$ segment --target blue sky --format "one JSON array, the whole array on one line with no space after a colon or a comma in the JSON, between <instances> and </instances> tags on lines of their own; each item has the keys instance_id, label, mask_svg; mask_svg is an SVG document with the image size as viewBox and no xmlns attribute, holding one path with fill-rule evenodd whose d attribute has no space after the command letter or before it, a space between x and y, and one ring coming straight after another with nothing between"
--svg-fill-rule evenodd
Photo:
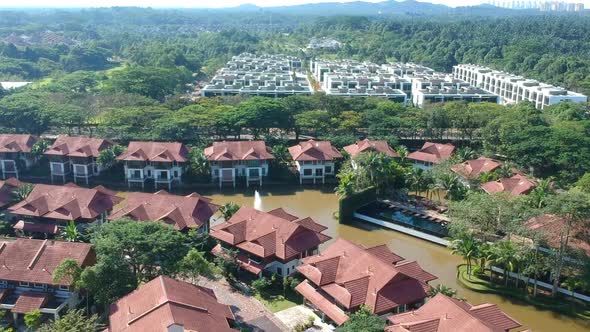
<instances>
[{"instance_id":1,"label":"blue sky","mask_svg":"<svg viewBox=\"0 0 590 332\"><path fill-rule=\"evenodd\" d=\"M251 3L260 6L271 6L290 5L317 2L347 2L355 0L217 0L213 1L209 0L78 0L74 1L70 0L24 0L16 2L11 2L10 6L27 7L98 7L121 6L162 7L232 7L242 4ZM486 2L486 0L419 0L435 3L445 4L451 6L462 6L475 5ZM584 2L586 6L590 6L590 0L570 0L567 2ZM370 2L379 2L382 0L363 0ZM1 0L0 7L2 7L5 0Z\"/></svg>"}]
</instances>

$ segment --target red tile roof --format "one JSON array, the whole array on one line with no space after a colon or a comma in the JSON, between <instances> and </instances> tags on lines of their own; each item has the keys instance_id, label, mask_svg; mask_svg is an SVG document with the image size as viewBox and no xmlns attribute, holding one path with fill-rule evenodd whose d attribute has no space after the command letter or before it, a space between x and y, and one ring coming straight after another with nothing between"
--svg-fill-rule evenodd
<instances>
[{"instance_id":1,"label":"red tile roof","mask_svg":"<svg viewBox=\"0 0 590 332\"><path fill-rule=\"evenodd\" d=\"M21 186L23 184L15 178L9 178L5 180L0 180L0 208L5 206L13 202L15 189Z\"/></svg>"},{"instance_id":2,"label":"red tile roof","mask_svg":"<svg viewBox=\"0 0 590 332\"><path fill-rule=\"evenodd\" d=\"M549 214L542 214L528 220L524 225L530 231L540 234L546 242L551 248L559 248L561 240L561 236L565 230L566 221L560 216ZM590 256L590 230L583 227L573 227L570 231L570 236L568 246L575 249L581 250Z\"/></svg>"},{"instance_id":3,"label":"red tile roof","mask_svg":"<svg viewBox=\"0 0 590 332\"><path fill-rule=\"evenodd\" d=\"M474 160L468 160L462 163L454 165L451 168L452 171L466 178L471 179L478 178L481 174L486 173L492 172L501 167L502 163L499 161L485 157L481 157Z\"/></svg>"},{"instance_id":4,"label":"red tile roof","mask_svg":"<svg viewBox=\"0 0 590 332\"><path fill-rule=\"evenodd\" d=\"M264 265L251 261L247 255L242 252L238 252L236 259L237 264L238 263L239 267L255 275L259 275L264 269ZM217 244L210 252L215 256L228 258L221 245Z\"/></svg>"},{"instance_id":5,"label":"red tile roof","mask_svg":"<svg viewBox=\"0 0 590 332\"><path fill-rule=\"evenodd\" d=\"M9 208L9 211L13 214L69 221L70 220L92 220L97 218L103 213L110 211L114 206L123 200L122 198L115 196L115 192L108 190L101 186L91 189L79 187L73 184L68 184L64 186L37 184L26 199Z\"/></svg>"},{"instance_id":6,"label":"red tile roof","mask_svg":"<svg viewBox=\"0 0 590 332\"><path fill-rule=\"evenodd\" d=\"M412 331L429 332L450 332L459 331L482 332L497 332L506 331L522 326L518 322L504 313L495 304L485 304L474 306L468 303L451 298L439 293L419 309L391 316L388 319L392 325L387 327L385 331L392 332Z\"/></svg>"},{"instance_id":7,"label":"red tile roof","mask_svg":"<svg viewBox=\"0 0 590 332\"><path fill-rule=\"evenodd\" d=\"M307 280L306 280L301 283L295 287L295 290L301 294L310 302L316 307L324 313L333 321L338 325L344 324L349 318L349 317L343 310L336 306L328 300L321 294L309 284Z\"/></svg>"},{"instance_id":8,"label":"red tile roof","mask_svg":"<svg viewBox=\"0 0 590 332\"><path fill-rule=\"evenodd\" d=\"M233 246L262 258L271 257L287 260L297 256L302 252L316 247L320 244L327 241L331 238L321 232L326 229L309 218L296 220L284 219L275 215L247 207L242 207L226 222L212 227L210 235Z\"/></svg>"},{"instance_id":9,"label":"red tile roof","mask_svg":"<svg viewBox=\"0 0 590 332\"><path fill-rule=\"evenodd\" d=\"M127 161L141 161L164 162L186 162L188 157L188 150L186 146L181 143L173 142L155 142L134 141L130 142L126 151L120 155L117 159Z\"/></svg>"},{"instance_id":10,"label":"red tile roof","mask_svg":"<svg viewBox=\"0 0 590 332\"><path fill-rule=\"evenodd\" d=\"M450 158L455 150L455 146L449 143L445 144L426 142L420 150L408 154L407 158L413 160L438 164L445 160Z\"/></svg>"},{"instance_id":11,"label":"red tile roof","mask_svg":"<svg viewBox=\"0 0 590 332\"><path fill-rule=\"evenodd\" d=\"M44 152L45 155L53 155L75 157L97 157L101 151L113 145L109 140L96 138L77 137L63 136L59 135L53 145Z\"/></svg>"},{"instance_id":12,"label":"red tile roof","mask_svg":"<svg viewBox=\"0 0 590 332\"><path fill-rule=\"evenodd\" d=\"M19 230L27 232L36 233L52 234L54 235L59 233L59 229L57 225L46 224L32 223L27 222L20 220L12 227L16 230Z\"/></svg>"},{"instance_id":13,"label":"red tile roof","mask_svg":"<svg viewBox=\"0 0 590 332\"><path fill-rule=\"evenodd\" d=\"M120 208L114 211L108 218L112 220L119 219L127 217L139 221L161 221L167 224L172 224L176 230L183 230L189 228L196 229L207 223L210 217L218 210L219 206L210 202L212 200L195 193L187 196L181 196L170 194L163 190L153 194L136 192L128 193Z\"/></svg>"},{"instance_id":14,"label":"red tile roof","mask_svg":"<svg viewBox=\"0 0 590 332\"><path fill-rule=\"evenodd\" d=\"M50 297L50 293L38 292L25 292L20 295L17 300L14 306L11 310L14 313L25 314L35 310L39 309L48 301Z\"/></svg>"},{"instance_id":15,"label":"red tile roof","mask_svg":"<svg viewBox=\"0 0 590 332\"><path fill-rule=\"evenodd\" d=\"M289 148L289 151L294 161L324 161L337 159L343 157L340 153L336 148L331 145L331 142L327 141L320 141L308 140L310 141L303 142Z\"/></svg>"},{"instance_id":16,"label":"red tile roof","mask_svg":"<svg viewBox=\"0 0 590 332\"><path fill-rule=\"evenodd\" d=\"M365 248L344 239L337 239L334 243L317 255L301 259L302 264L296 268L311 282L316 285L343 307L351 310L361 305L367 305L375 314L382 314L388 312L402 304L411 304L422 300L427 297L428 282L437 278L422 269L417 263L404 261L401 257L391 252L383 246Z\"/></svg>"},{"instance_id":17,"label":"red tile roof","mask_svg":"<svg viewBox=\"0 0 590 332\"><path fill-rule=\"evenodd\" d=\"M361 153L370 151L384 154L389 157L399 157L396 151L390 147L387 141L381 140L372 140L366 139L361 141L358 141L354 144L344 147L344 149L350 156L354 157Z\"/></svg>"},{"instance_id":18,"label":"red tile roof","mask_svg":"<svg viewBox=\"0 0 590 332\"><path fill-rule=\"evenodd\" d=\"M34 144L37 142L37 138L35 136L24 134L0 134L0 153L11 153L18 152L29 153Z\"/></svg>"},{"instance_id":19,"label":"red tile roof","mask_svg":"<svg viewBox=\"0 0 590 332\"><path fill-rule=\"evenodd\" d=\"M166 277L160 276L141 286L136 290L111 305L109 320L110 325L108 332L130 332L134 331L151 332L165 332L170 325L180 325L187 331L222 332L237 331L230 328L230 322L234 321L234 316L229 306L219 303L213 290Z\"/></svg>"},{"instance_id":20,"label":"red tile roof","mask_svg":"<svg viewBox=\"0 0 590 332\"><path fill-rule=\"evenodd\" d=\"M490 194L502 192L507 192L514 196L525 195L531 192L536 186L535 182L526 178L526 176L519 174L517 174L509 178L503 178L496 181L493 181L482 184L481 187L484 191Z\"/></svg>"},{"instance_id":21,"label":"red tile roof","mask_svg":"<svg viewBox=\"0 0 590 332\"><path fill-rule=\"evenodd\" d=\"M37 240L31 239L19 238L13 242L5 242L0 245L0 280L6 280L18 282L24 282L48 284L53 285L70 285L69 281L65 280L55 283L52 278L52 273L61 262L66 259L74 259L82 267L91 266L95 261L95 256L90 244L49 240Z\"/></svg>"},{"instance_id":22,"label":"red tile roof","mask_svg":"<svg viewBox=\"0 0 590 332\"><path fill-rule=\"evenodd\" d=\"M274 159L274 156L270 153L271 149L267 147L264 141L225 141L221 142L214 142L213 145L204 149L204 154L207 159L211 161L230 161L253 160L267 160Z\"/></svg>"}]
</instances>

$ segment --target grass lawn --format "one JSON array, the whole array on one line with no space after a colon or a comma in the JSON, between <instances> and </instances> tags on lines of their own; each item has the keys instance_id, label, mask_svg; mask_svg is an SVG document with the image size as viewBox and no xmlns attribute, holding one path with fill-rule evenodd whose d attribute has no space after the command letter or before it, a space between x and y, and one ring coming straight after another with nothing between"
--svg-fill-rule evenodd
<instances>
[{"instance_id":1,"label":"grass lawn","mask_svg":"<svg viewBox=\"0 0 590 332\"><path fill-rule=\"evenodd\" d=\"M544 295L539 292L535 298L523 289L525 288L515 288L513 285L513 280L509 280L509 286L507 287L502 283L497 283L489 281L488 276L475 274L467 275L467 266L464 264L458 266L458 281L465 287L473 291L484 293L491 293L512 298L532 305L540 309L555 311L571 316L582 319L589 319L590 315L590 308L578 301L573 301L568 298L561 296L554 298Z\"/></svg>"},{"instance_id":2,"label":"grass lawn","mask_svg":"<svg viewBox=\"0 0 590 332\"><path fill-rule=\"evenodd\" d=\"M294 296L289 296L285 297L281 294L270 294L267 292L260 294L256 294L255 297L269 310L274 313L293 307L298 305L302 302L297 300L300 300Z\"/></svg>"}]
</instances>

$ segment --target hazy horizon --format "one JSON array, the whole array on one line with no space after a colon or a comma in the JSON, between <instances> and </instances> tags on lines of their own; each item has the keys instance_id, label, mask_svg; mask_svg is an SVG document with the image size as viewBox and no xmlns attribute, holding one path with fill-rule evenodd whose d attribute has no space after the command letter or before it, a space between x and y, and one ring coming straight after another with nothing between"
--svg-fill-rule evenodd
<instances>
[{"instance_id":1,"label":"hazy horizon","mask_svg":"<svg viewBox=\"0 0 590 332\"><path fill-rule=\"evenodd\" d=\"M280 0L220 0L213 2L183 0L82 0L77 0L73 5L71 0L24 0L15 5L4 5L0 4L0 8L83 8L123 6L143 7L166 8L223 8L234 7L246 4L253 4L262 7L285 6L315 3L337 3L361 1L374 3L385 2L382 0ZM438 4L442 4L453 7L466 6L471 6L489 2L485 0L419 0L419 2L428 2ZM588 6L590 5L590 0L571 0L565 2L581 2Z\"/></svg>"}]
</instances>

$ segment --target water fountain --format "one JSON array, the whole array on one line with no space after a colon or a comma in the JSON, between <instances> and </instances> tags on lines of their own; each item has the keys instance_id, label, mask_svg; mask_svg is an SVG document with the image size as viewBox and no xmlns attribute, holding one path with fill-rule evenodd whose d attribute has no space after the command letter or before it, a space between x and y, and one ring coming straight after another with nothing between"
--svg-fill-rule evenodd
<instances>
[{"instance_id":1,"label":"water fountain","mask_svg":"<svg viewBox=\"0 0 590 332\"><path fill-rule=\"evenodd\" d=\"M258 190L255 191L254 202L254 208L257 210L262 211L262 200L260 195L258 191Z\"/></svg>"}]
</instances>

